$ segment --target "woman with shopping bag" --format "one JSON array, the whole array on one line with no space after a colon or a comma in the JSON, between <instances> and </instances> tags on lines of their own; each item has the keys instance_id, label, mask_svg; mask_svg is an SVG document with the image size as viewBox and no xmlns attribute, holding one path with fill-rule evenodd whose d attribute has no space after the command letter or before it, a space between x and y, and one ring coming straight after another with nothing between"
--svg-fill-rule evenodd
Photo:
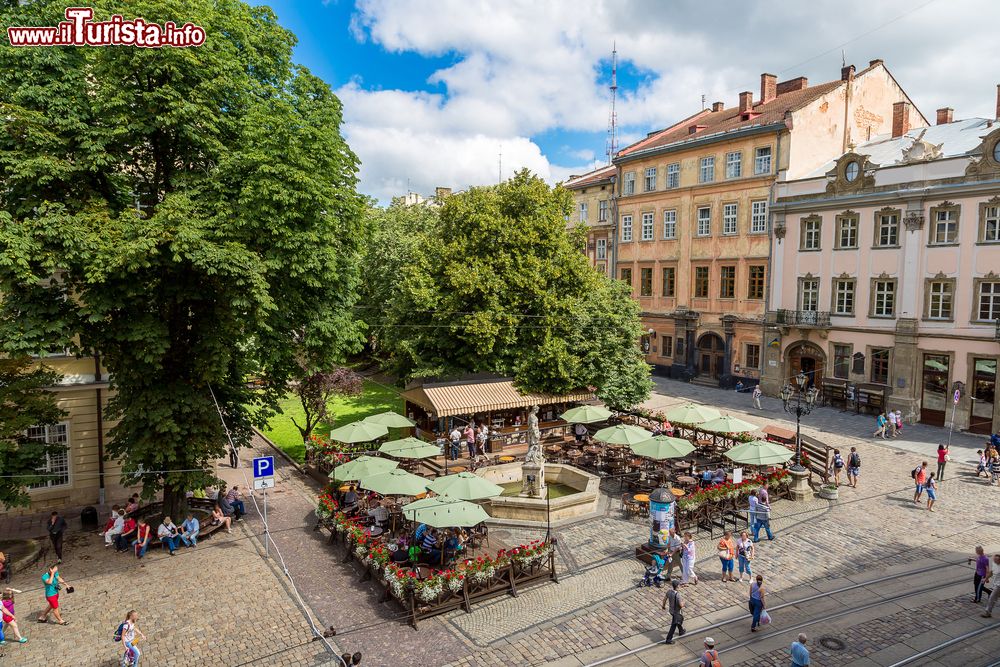
<instances>
[{"instance_id":1,"label":"woman with shopping bag","mask_svg":"<svg viewBox=\"0 0 1000 667\"><path fill-rule=\"evenodd\" d=\"M752 620L751 631L756 632L759 625L766 624L770 621L769 615L766 621L764 620L765 610L765 593L763 585L763 575L757 574L755 580L751 584L749 594L749 609L752 614Z\"/></svg>"}]
</instances>

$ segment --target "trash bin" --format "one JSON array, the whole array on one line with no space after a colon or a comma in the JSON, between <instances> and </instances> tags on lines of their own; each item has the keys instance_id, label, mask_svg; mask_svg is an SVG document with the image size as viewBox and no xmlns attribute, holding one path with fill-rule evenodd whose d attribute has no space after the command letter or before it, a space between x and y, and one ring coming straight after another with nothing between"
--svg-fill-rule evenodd
<instances>
[{"instance_id":1,"label":"trash bin","mask_svg":"<svg viewBox=\"0 0 1000 667\"><path fill-rule=\"evenodd\" d=\"M80 513L81 524L84 529L91 528L98 528L98 511L92 506L86 506Z\"/></svg>"}]
</instances>

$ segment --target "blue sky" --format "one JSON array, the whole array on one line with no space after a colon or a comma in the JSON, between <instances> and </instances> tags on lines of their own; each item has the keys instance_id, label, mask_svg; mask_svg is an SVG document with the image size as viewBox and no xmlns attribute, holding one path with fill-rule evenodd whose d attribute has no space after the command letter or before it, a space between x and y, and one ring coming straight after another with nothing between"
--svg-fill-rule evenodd
<instances>
[{"instance_id":1,"label":"blue sky","mask_svg":"<svg viewBox=\"0 0 1000 667\"><path fill-rule=\"evenodd\" d=\"M345 103L345 136L362 161L361 190L384 202L408 189L427 194L437 185L458 189L496 181L501 145L504 177L525 166L553 182L605 162L611 47L617 42L621 145L701 109L701 96L733 106L740 90L757 90L760 72L778 72L780 80L804 74L817 83L838 78L842 57L862 68L870 59L881 58L928 118L938 106L954 106L957 118L994 114L1000 52L977 47L992 40L1000 4L986 0L939 0L917 4L895 0L874 4L860 0L820 1L806 4L767 0L739 4L701 0L509 0L502 2L457 0L277 0L270 3L281 23L299 37L294 58L329 83ZM933 50L912 36L931 34L961 36L936 41Z\"/></svg>"}]
</instances>

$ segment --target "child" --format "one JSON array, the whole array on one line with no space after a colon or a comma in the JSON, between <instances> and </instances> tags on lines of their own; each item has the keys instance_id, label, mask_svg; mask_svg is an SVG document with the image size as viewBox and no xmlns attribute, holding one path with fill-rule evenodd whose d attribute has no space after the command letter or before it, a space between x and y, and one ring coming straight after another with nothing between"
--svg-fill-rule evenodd
<instances>
[{"instance_id":1,"label":"child","mask_svg":"<svg viewBox=\"0 0 1000 667\"><path fill-rule=\"evenodd\" d=\"M0 646L6 643L2 628L5 623L12 632L19 643L25 643L29 640L20 634L14 611L14 593L19 593L22 591L12 588L5 588L2 594L2 603L0 603Z\"/></svg>"},{"instance_id":2,"label":"child","mask_svg":"<svg viewBox=\"0 0 1000 667\"><path fill-rule=\"evenodd\" d=\"M660 556L654 553L651 563L646 569L643 579L638 586L640 588L644 586L648 587L654 585L659 589L664 579L662 576L662 571L665 565L665 560Z\"/></svg>"}]
</instances>

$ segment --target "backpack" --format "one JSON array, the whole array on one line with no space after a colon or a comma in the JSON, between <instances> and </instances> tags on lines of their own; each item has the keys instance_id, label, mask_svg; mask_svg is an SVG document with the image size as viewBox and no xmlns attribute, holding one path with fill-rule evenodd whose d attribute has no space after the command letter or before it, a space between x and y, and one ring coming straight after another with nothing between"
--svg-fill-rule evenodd
<instances>
[{"instance_id":1,"label":"backpack","mask_svg":"<svg viewBox=\"0 0 1000 667\"><path fill-rule=\"evenodd\" d=\"M114 643L121 643L124 630L126 624L125 620L119 624L114 634L113 639Z\"/></svg>"},{"instance_id":2,"label":"backpack","mask_svg":"<svg viewBox=\"0 0 1000 667\"><path fill-rule=\"evenodd\" d=\"M851 467L858 468L861 466L861 456L856 452L852 452L849 458Z\"/></svg>"},{"instance_id":3,"label":"backpack","mask_svg":"<svg viewBox=\"0 0 1000 667\"><path fill-rule=\"evenodd\" d=\"M722 664L718 657L718 651L714 650L706 650L703 657L710 658L710 667L722 667Z\"/></svg>"},{"instance_id":4,"label":"backpack","mask_svg":"<svg viewBox=\"0 0 1000 667\"><path fill-rule=\"evenodd\" d=\"M918 471L920 470L920 466L918 466L911 471L911 478L916 479Z\"/></svg>"}]
</instances>

